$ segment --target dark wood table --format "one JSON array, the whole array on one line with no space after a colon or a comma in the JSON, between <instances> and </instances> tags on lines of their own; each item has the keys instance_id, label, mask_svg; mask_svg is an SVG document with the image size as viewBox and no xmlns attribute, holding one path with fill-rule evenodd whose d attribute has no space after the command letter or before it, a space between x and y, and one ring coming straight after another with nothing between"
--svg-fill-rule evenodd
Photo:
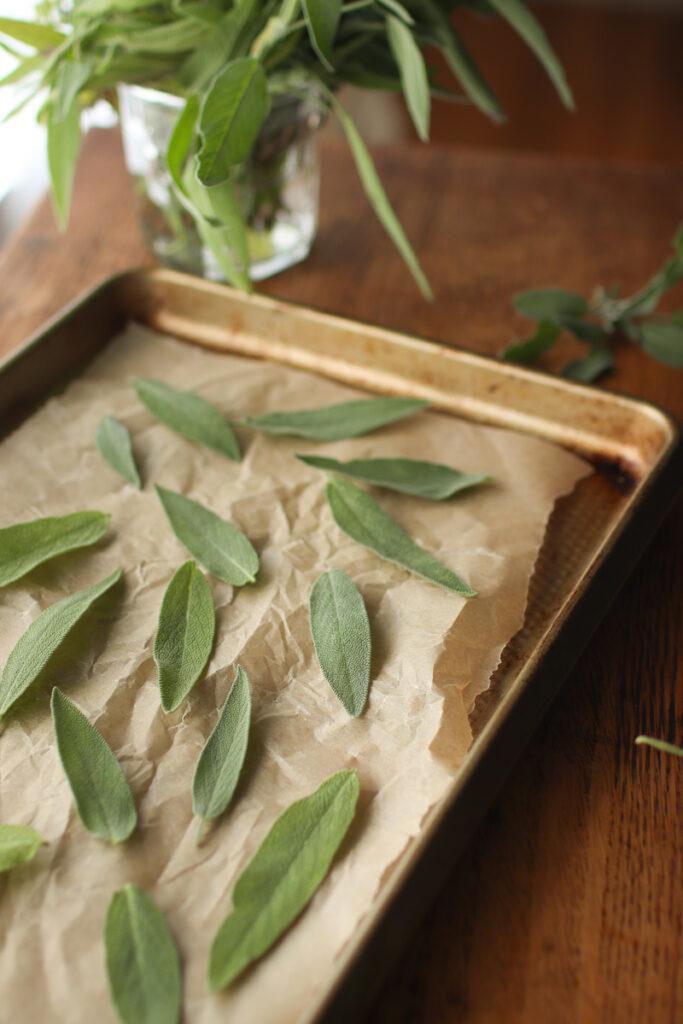
<instances>
[{"instance_id":1,"label":"dark wood table","mask_svg":"<svg viewBox=\"0 0 683 1024\"><path fill-rule=\"evenodd\" d=\"M638 732L683 741L683 529L679 503L611 609L534 740L522 758L376 1002L372 1019L383 1024L602 1022L653 1024L683 1020L683 762L632 744ZM332 143L325 147L320 238L308 263L266 283L269 294L493 354L522 324L511 315L510 297L519 288L552 283L587 292L598 283L637 287L665 257L676 224L683 219L683 170L615 166L432 148L388 150L378 156L388 187L435 287L437 302L425 304L367 209L345 150ZM0 354L8 352L74 296L109 274L149 261L134 219L132 197L115 135L95 131L87 140L69 232L59 236L46 201L0 256ZM658 365L630 345L617 352L618 369L604 385L658 402L683 419L683 374Z\"/></svg>"}]
</instances>

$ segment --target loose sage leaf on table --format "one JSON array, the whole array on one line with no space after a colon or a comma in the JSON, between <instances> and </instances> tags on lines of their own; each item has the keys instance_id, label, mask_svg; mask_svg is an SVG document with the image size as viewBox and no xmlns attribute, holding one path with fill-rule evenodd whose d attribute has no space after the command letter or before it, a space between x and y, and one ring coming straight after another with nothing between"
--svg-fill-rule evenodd
<instances>
[{"instance_id":1,"label":"loose sage leaf on table","mask_svg":"<svg viewBox=\"0 0 683 1024\"><path fill-rule=\"evenodd\" d=\"M468 474L438 463L404 458L391 458L361 459L341 462L333 458L311 455L297 455L299 459L306 464L322 470L338 473L356 478L380 487L434 501L446 500L455 494L489 481L490 477L485 474Z\"/></svg>"},{"instance_id":2,"label":"loose sage leaf on table","mask_svg":"<svg viewBox=\"0 0 683 1024\"><path fill-rule=\"evenodd\" d=\"M309 440L325 442L361 436L414 414L428 405L425 400L406 398L374 398L355 400L323 407L289 412L277 412L245 418L244 422L249 426L272 435L301 437Z\"/></svg>"},{"instance_id":3,"label":"loose sage leaf on table","mask_svg":"<svg viewBox=\"0 0 683 1024\"><path fill-rule=\"evenodd\" d=\"M103 418L98 425L96 435L96 440L99 451L112 468L131 484L139 489L141 488L141 479L135 462L130 435L126 427L114 415L108 415Z\"/></svg>"},{"instance_id":4,"label":"loose sage leaf on table","mask_svg":"<svg viewBox=\"0 0 683 1024\"><path fill-rule=\"evenodd\" d=\"M210 585L195 563L190 560L178 569L167 587L162 603L154 644L154 659L157 666L162 707L167 712L175 710L190 691L204 670L212 650L215 630L215 613Z\"/></svg>"},{"instance_id":5,"label":"loose sage leaf on table","mask_svg":"<svg viewBox=\"0 0 683 1024\"><path fill-rule=\"evenodd\" d=\"M177 537L207 570L217 577L235 586L241 586L255 581L259 566L258 556L248 538L236 528L200 504L173 491L157 486L156 490L171 525Z\"/></svg>"},{"instance_id":6,"label":"loose sage leaf on table","mask_svg":"<svg viewBox=\"0 0 683 1024\"><path fill-rule=\"evenodd\" d=\"M348 482L339 480L331 480L326 486L326 494L334 519L341 530L362 545L374 551L381 557L447 589L466 597L472 597L477 593L454 573L416 543L375 501L367 492Z\"/></svg>"},{"instance_id":7,"label":"loose sage leaf on table","mask_svg":"<svg viewBox=\"0 0 683 1024\"><path fill-rule=\"evenodd\" d=\"M312 589L309 601L311 630L317 657L323 673L336 695L351 716L361 715L366 703L370 684L371 658L371 634L367 612L362 596L347 574L337 569L331 569L318 578Z\"/></svg>"},{"instance_id":8,"label":"loose sage leaf on table","mask_svg":"<svg viewBox=\"0 0 683 1024\"><path fill-rule=\"evenodd\" d=\"M49 607L37 617L19 639L9 656L0 679L0 718L4 716L46 667L71 630L96 601L116 584L122 576L122 571L118 569L99 583L75 593Z\"/></svg>"},{"instance_id":9,"label":"loose sage leaf on table","mask_svg":"<svg viewBox=\"0 0 683 1024\"><path fill-rule=\"evenodd\" d=\"M110 519L109 515L96 511L82 511L59 517L48 517L17 524L0 529L0 587L18 580L39 565L61 554L95 544L105 535Z\"/></svg>"},{"instance_id":10,"label":"loose sage leaf on table","mask_svg":"<svg viewBox=\"0 0 683 1024\"><path fill-rule=\"evenodd\" d=\"M182 984L180 960L176 945L163 915L149 895L135 885L127 884L113 895L107 913L104 930L106 968L111 996L121 1024L177 1024L181 1016L182 996Z\"/></svg>"},{"instance_id":11,"label":"loose sage leaf on table","mask_svg":"<svg viewBox=\"0 0 683 1024\"><path fill-rule=\"evenodd\" d=\"M79 818L86 829L93 834L114 844L125 841L133 831L138 821L133 797L118 760L100 733L77 707L55 686L52 691L51 706L53 723L59 757L72 792Z\"/></svg>"},{"instance_id":12,"label":"loose sage leaf on table","mask_svg":"<svg viewBox=\"0 0 683 1024\"><path fill-rule=\"evenodd\" d=\"M235 680L222 709L220 717L205 745L197 763L192 786L193 812L204 821L220 816L227 808L232 798L242 769L247 747L251 714L250 682L247 673L238 665Z\"/></svg>"},{"instance_id":13,"label":"loose sage leaf on table","mask_svg":"<svg viewBox=\"0 0 683 1024\"><path fill-rule=\"evenodd\" d=\"M211 947L209 965L209 984L214 990L226 987L251 963L262 956L300 914L326 876L333 858L353 818L359 792L359 783L355 771L341 771L326 779L314 793L294 803L280 815L250 862L238 878L233 893L233 909L219 929Z\"/></svg>"},{"instance_id":14,"label":"loose sage leaf on table","mask_svg":"<svg viewBox=\"0 0 683 1024\"><path fill-rule=\"evenodd\" d=\"M190 440L213 449L235 461L240 461L241 454L237 440L229 424L218 409L200 396L192 392L176 389L158 380L137 378L133 383L139 398L152 414L176 432Z\"/></svg>"},{"instance_id":15,"label":"loose sage leaf on table","mask_svg":"<svg viewBox=\"0 0 683 1024\"><path fill-rule=\"evenodd\" d=\"M41 836L33 829L27 826L8 824L0 824L0 872L8 870L32 860L40 847L44 842Z\"/></svg>"}]
</instances>

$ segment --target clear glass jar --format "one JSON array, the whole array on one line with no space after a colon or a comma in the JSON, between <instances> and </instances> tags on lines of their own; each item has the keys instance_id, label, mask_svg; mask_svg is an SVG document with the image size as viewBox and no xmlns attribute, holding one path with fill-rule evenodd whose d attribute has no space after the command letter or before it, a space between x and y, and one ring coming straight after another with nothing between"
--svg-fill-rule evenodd
<instances>
[{"instance_id":1,"label":"clear glass jar","mask_svg":"<svg viewBox=\"0 0 683 1024\"><path fill-rule=\"evenodd\" d=\"M254 281L265 279L303 260L308 255L317 230L320 177L315 132L321 121L320 108L313 98L288 97L276 98L249 159L236 172L236 195L246 223L251 264L250 275ZM166 165L167 145L184 101L175 95L140 86L123 85L118 88L120 121L126 164L135 184L139 218L146 241L161 262L216 281L225 279L211 252L201 243L192 220L175 197Z\"/></svg>"}]
</instances>

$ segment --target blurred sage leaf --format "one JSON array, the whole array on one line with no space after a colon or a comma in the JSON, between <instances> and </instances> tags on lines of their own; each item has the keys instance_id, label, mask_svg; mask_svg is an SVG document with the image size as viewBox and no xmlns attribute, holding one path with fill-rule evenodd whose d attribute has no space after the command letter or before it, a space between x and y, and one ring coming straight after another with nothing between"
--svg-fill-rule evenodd
<instances>
[{"instance_id":1,"label":"blurred sage leaf","mask_svg":"<svg viewBox=\"0 0 683 1024\"><path fill-rule=\"evenodd\" d=\"M214 79L202 103L199 121L200 139L198 177L205 186L218 185L227 179L230 167L243 162L249 155L270 107L267 78L261 65L256 59L244 57L230 62Z\"/></svg>"},{"instance_id":2,"label":"blurred sage leaf","mask_svg":"<svg viewBox=\"0 0 683 1024\"><path fill-rule=\"evenodd\" d=\"M133 382L138 397L153 415L182 436L193 442L206 446L235 461L240 461L241 454L237 440L229 424L219 410L209 402L194 392L176 389L158 380L137 378Z\"/></svg>"},{"instance_id":3,"label":"blurred sage leaf","mask_svg":"<svg viewBox=\"0 0 683 1024\"><path fill-rule=\"evenodd\" d=\"M0 718L5 715L28 688L48 666L51 659L76 624L98 599L108 591L121 579L122 571L118 569L112 574L93 586L81 590L50 606L37 617L19 639L8 657L0 682Z\"/></svg>"},{"instance_id":4,"label":"blurred sage leaf","mask_svg":"<svg viewBox=\"0 0 683 1024\"><path fill-rule=\"evenodd\" d=\"M356 437L364 435L414 414L429 405L425 400L406 398L382 398L360 399L322 407L288 412L276 412L245 418L244 423L251 427L275 436L294 436L313 441L326 442Z\"/></svg>"},{"instance_id":5,"label":"blurred sage leaf","mask_svg":"<svg viewBox=\"0 0 683 1024\"><path fill-rule=\"evenodd\" d=\"M163 915L149 895L135 885L127 884L113 895L107 913L104 930L105 957L107 974L112 1001L122 1024L178 1024L181 1016L182 998L182 984L180 960L176 945Z\"/></svg>"},{"instance_id":6,"label":"blurred sage leaf","mask_svg":"<svg viewBox=\"0 0 683 1024\"><path fill-rule=\"evenodd\" d=\"M96 544L106 533L111 516L98 511L81 511L58 517L47 517L16 524L0 529L0 586L4 586L19 579L36 567L59 555Z\"/></svg>"},{"instance_id":7,"label":"blurred sage leaf","mask_svg":"<svg viewBox=\"0 0 683 1024\"><path fill-rule=\"evenodd\" d=\"M329 70L333 71L333 44L342 11L342 0L302 0L302 5L311 44L324 66Z\"/></svg>"},{"instance_id":8,"label":"blurred sage leaf","mask_svg":"<svg viewBox=\"0 0 683 1024\"><path fill-rule=\"evenodd\" d=\"M561 332L561 328L555 323L545 320L539 323L535 332L528 338L521 341L512 342L501 351L501 358L506 361L523 365L535 362L540 356L553 347Z\"/></svg>"},{"instance_id":9,"label":"blurred sage leaf","mask_svg":"<svg viewBox=\"0 0 683 1024\"><path fill-rule=\"evenodd\" d=\"M584 357L570 362L562 371L562 375L570 379L585 383L590 383L612 368L614 362L612 354L608 348L595 348Z\"/></svg>"},{"instance_id":10,"label":"blurred sage leaf","mask_svg":"<svg viewBox=\"0 0 683 1024\"><path fill-rule=\"evenodd\" d=\"M53 202L59 226L64 229L69 219L75 170L81 142L80 109L78 98L74 97L66 113L58 116L57 100L49 104L47 112L47 148L48 164L52 186Z\"/></svg>"},{"instance_id":11,"label":"blurred sage leaf","mask_svg":"<svg viewBox=\"0 0 683 1024\"><path fill-rule=\"evenodd\" d=\"M0 32L19 42L38 50L47 50L58 46L66 40L65 35L49 25L38 22L32 22L4 17L0 17Z\"/></svg>"},{"instance_id":12,"label":"blurred sage leaf","mask_svg":"<svg viewBox=\"0 0 683 1024\"><path fill-rule=\"evenodd\" d=\"M336 695L350 715L355 717L361 714L366 704L370 683L371 659L371 634L367 612L362 596L347 574L337 569L331 569L317 579L310 593L310 623L316 654L323 673Z\"/></svg>"},{"instance_id":13,"label":"blurred sage leaf","mask_svg":"<svg viewBox=\"0 0 683 1024\"><path fill-rule=\"evenodd\" d=\"M79 817L85 828L94 835L115 844L125 841L135 829L137 818L133 797L118 760L102 736L81 711L55 686L52 691L51 704L53 723L59 757L72 793Z\"/></svg>"},{"instance_id":14,"label":"blurred sage leaf","mask_svg":"<svg viewBox=\"0 0 683 1024\"><path fill-rule=\"evenodd\" d=\"M391 50L398 66L403 90L411 117L419 138L424 142L429 141L430 109L431 111L430 88L424 58L412 31L403 20L389 13L386 18L387 36Z\"/></svg>"},{"instance_id":15,"label":"blurred sage leaf","mask_svg":"<svg viewBox=\"0 0 683 1024\"><path fill-rule=\"evenodd\" d=\"M585 299L579 294L566 290L554 288L533 289L517 293L514 297L513 304L518 313L528 318L543 321L551 321L557 324L563 324L567 317L574 318L583 316L588 310L588 305Z\"/></svg>"},{"instance_id":16,"label":"blurred sage leaf","mask_svg":"<svg viewBox=\"0 0 683 1024\"><path fill-rule=\"evenodd\" d=\"M641 345L647 353L666 365L679 369L683 368L683 325L673 318L669 321L659 320L644 321L640 326Z\"/></svg>"},{"instance_id":17,"label":"blurred sage leaf","mask_svg":"<svg viewBox=\"0 0 683 1024\"><path fill-rule=\"evenodd\" d=\"M367 492L348 482L334 479L327 484L326 495L335 521L341 530L357 542L373 551L381 557L410 571L427 580L466 597L475 596L476 592L454 573L416 543L377 503Z\"/></svg>"},{"instance_id":18,"label":"blurred sage leaf","mask_svg":"<svg viewBox=\"0 0 683 1024\"><path fill-rule=\"evenodd\" d=\"M157 486L156 491L175 534L188 550L207 570L220 579L235 586L241 586L255 581L259 566L258 556L251 543L242 532L199 503L173 491Z\"/></svg>"},{"instance_id":19,"label":"blurred sage leaf","mask_svg":"<svg viewBox=\"0 0 683 1024\"><path fill-rule=\"evenodd\" d=\"M222 989L231 984L248 965L262 956L302 912L326 876L335 854L353 819L359 792L358 777L354 771L341 771L329 777L313 794L295 802L278 817L265 839L237 880L233 893L233 909L218 930L211 947L209 963L209 983L212 989Z\"/></svg>"},{"instance_id":20,"label":"blurred sage leaf","mask_svg":"<svg viewBox=\"0 0 683 1024\"><path fill-rule=\"evenodd\" d=\"M333 472L359 479L376 486L434 501L445 500L460 492L490 481L490 477L485 474L468 474L438 463L404 458L379 458L350 460L345 463L329 457L301 454L296 457L308 465L329 472Z\"/></svg>"},{"instance_id":21,"label":"blurred sage leaf","mask_svg":"<svg viewBox=\"0 0 683 1024\"><path fill-rule=\"evenodd\" d=\"M135 462L130 435L126 427L114 415L107 415L99 422L96 434L96 442L100 452L109 465L127 481L139 489L141 488L141 479Z\"/></svg>"},{"instance_id":22,"label":"blurred sage leaf","mask_svg":"<svg viewBox=\"0 0 683 1024\"><path fill-rule=\"evenodd\" d=\"M539 21L522 0L487 0L490 7L506 20L535 54L553 83L564 105L569 109L574 109L574 100L562 67Z\"/></svg>"},{"instance_id":23,"label":"blurred sage leaf","mask_svg":"<svg viewBox=\"0 0 683 1024\"><path fill-rule=\"evenodd\" d=\"M648 746L661 752L683 758L683 747L672 744L662 740L644 735L639 735L635 740L635 744Z\"/></svg>"},{"instance_id":24,"label":"blurred sage leaf","mask_svg":"<svg viewBox=\"0 0 683 1024\"><path fill-rule=\"evenodd\" d=\"M167 712L175 710L190 691L201 675L209 659L213 645L215 628L215 613L210 585L195 563L190 560L178 569L167 587L162 602L154 644L154 659L157 667L162 708Z\"/></svg>"},{"instance_id":25,"label":"blurred sage leaf","mask_svg":"<svg viewBox=\"0 0 683 1024\"><path fill-rule=\"evenodd\" d=\"M6 871L32 860L40 847L44 842L41 836L33 829L27 826L8 824L0 824L0 872Z\"/></svg>"}]
</instances>

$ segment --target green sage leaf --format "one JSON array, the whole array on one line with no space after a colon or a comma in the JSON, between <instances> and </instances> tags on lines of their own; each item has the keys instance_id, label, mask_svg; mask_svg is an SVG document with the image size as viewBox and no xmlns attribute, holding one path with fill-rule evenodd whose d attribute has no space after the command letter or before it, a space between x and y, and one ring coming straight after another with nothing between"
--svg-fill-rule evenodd
<instances>
[{"instance_id":1,"label":"green sage leaf","mask_svg":"<svg viewBox=\"0 0 683 1024\"><path fill-rule=\"evenodd\" d=\"M7 824L0 824L0 872L6 871L32 860L40 847L44 842L41 836L33 829L27 826Z\"/></svg>"},{"instance_id":2,"label":"green sage leaf","mask_svg":"<svg viewBox=\"0 0 683 1024\"><path fill-rule=\"evenodd\" d=\"M247 160L262 124L268 113L270 105L267 79L261 64L253 58L240 58L229 63L214 79L201 107L199 124L201 141L199 150L198 175L201 182L207 186L220 184L228 178L230 167Z\"/></svg>"},{"instance_id":3,"label":"green sage leaf","mask_svg":"<svg viewBox=\"0 0 683 1024\"><path fill-rule=\"evenodd\" d=\"M386 18L387 36L391 50L399 70L403 90L410 115L419 137L423 142L427 142L429 138L430 108L430 90L424 58L411 29L400 19L390 14Z\"/></svg>"},{"instance_id":4,"label":"green sage leaf","mask_svg":"<svg viewBox=\"0 0 683 1024\"><path fill-rule=\"evenodd\" d=\"M362 596L347 574L337 569L331 569L319 577L312 589L310 597L310 623L316 654L323 673L336 695L351 716L361 715L366 703L370 684L371 658L371 636L368 616Z\"/></svg>"},{"instance_id":5,"label":"green sage leaf","mask_svg":"<svg viewBox=\"0 0 683 1024\"><path fill-rule=\"evenodd\" d=\"M135 487L141 488L141 479L135 462L130 435L126 427L114 415L108 415L103 418L98 425L96 435L96 443L101 454L114 470Z\"/></svg>"},{"instance_id":6,"label":"green sage leaf","mask_svg":"<svg viewBox=\"0 0 683 1024\"><path fill-rule=\"evenodd\" d=\"M280 815L251 861L238 878L233 893L233 909L217 932L210 951L209 984L214 990L226 987L251 963L263 955L302 912L325 877L335 854L353 818L359 792L358 777L354 771L342 771L331 776L311 795L295 802Z\"/></svg>"},{"instance_id":7,"label":"green sage leaf","mask_svg":"<svg viewBox=\"0 0 683 1024\"><path fill-rule=\"evenodd\" d=\"M76 624L98 599L121 579L122 571L118 569L99 583L75 593L52 605L38 616L19 639L9 656L0 679L0 718L4 716L47 666L50 660Z\"/></svg>"},{"instance_id":8,"label":"green sage leaf","mask_svg":"<svg viewBox=\"0 0 683 1024\"><path fill-rule=\"evenodd\" d=\"M157 486L156 490L171 525L177 537L202 565L215 576L235 586L241 586L255 581L259 566L258 556L248 538L236 528L200 504L173 491Z\"/></svg>"},{"instance_id":9,"label":"green sage leaf","mask_svg":"<svg viewBox=\"0 0 683 1024\"><path fill-rule=\"evenodd\" d=\"M58 753L82 824L92 834L115 844L125 841L135 829L137 816L132 793L117 759L100 733L58 687L53 687L51 701L51 709Z\"/></svg>"},{"instance_id":10,"label":"green sage leaf","mask_svg":"<svg viewBox=\"0 0 683 1024\"><path fill-rule=\"evenodd\" d=\"M613 366L614 362L612 354L607 348L595 348L584 357L571 362L563 368L562 373L564 377L585 383L589 383L595 380Z\"/></svg>"},{"instance_id":11,"label":"green sage leaf","mask_svg":"<svg viewBox=\"0 0 683 1024\"><path fill-rule=\"evenodd\" d=\"M114 894L108 908L104 930L106 968L112 1001L122 1024L176 1024L180 1020L182 1001L182 984L180 960L176 945L163 915L151 897L136 885L128 884Z\"/></svg>"},{"instance_id":12,"label":"green sage leaf","mask_svg":"<svg viewBox=\"0 0 683 1024\"><path fill-rule=\"evenodd\" d=\"M534 362L554 345L561 333L561 327L555 323L547 320L542 320L538 325L533 335L526 339L510 343L500 353L502 359L506 361L521 364L529 364Z\"/></svg>"},{"instance_id":13,"label":"green sage leaf","mask_svg":"<svg viewBox=\"0 0 683 1024\"><path fill-rule=\"evenodd\" d=\"M44 50L56 47L65 41L66 36L49 25L36 22L25 21L11 18L1 17L0 22L0 35L6 35L15 40L39 50Z\"/></svg>"},{"instance_id":14,"label":"green sage leaf","mask_svg":"<svg viewBox=\"0 0 683 1024\"><path fill-rule=\"evenodd\" d=\"M375 501L367 492L348 482L339 480L331 480L326 486L326 494L334 519L341 530L357 542L375 552L381 557L447 589L466 597L473 597L477 593L449 569L443 565L429 553L417 545L412 539Z\"/></svg>"},{"instance_id":15,"label":"green sage leaf","mask_svg":"<svg viewBox=\"0 0 683 1024\"><path fill-rule=\"evenodd\" d=\"M0 586L4 586L19 579L36 567L61 554L95 544L105 535L111 516L98 511L84 511L57 517L47 517L13 525L0 529Z\"/></svg>"},{"instance_id":16,"label":"green sage leaf","mask_svg":"<svg viewBox=\"0 0 683 1024\"><path fill-rule=\"evenodd\" d=\"M643 735L639 735L635 740L635 745L644 745L649 746L661 752L666 753L683 758L683 747L675 745L659 739Z\"/></svg>"},{"instance_id":17,"label":"green sage leaf","mask_svg":"<svg viewBox=\"0 0 683 1024\"><path fill-rule=\"evenodd\" d=\"M334 71L332 56L334 40L342 10L342 0L302 0L302 5L311 44L324 66L330 71Z\"/></svg>"},{"instance_id":18,"label":"green sage leaf","mask_svg":"<svg viewBox=\"0 0 683 1024\"><path fill-rule=\"evenodd\" d=\"M570 110L574 108L573 96L561 64L548 40L544 30L537 18L521 0L488 0L488 4L509 23L536 56L553 83L564 105Z\"/></svg>"},{"instance_id":19,"label":"green sage leaf","mask_svg":"<svg viewBox=\"0 0 683 1024\"><path fill-rule=\"evenodd\" d=\"M275 436L294 436L324 442L361 436L414 414L429 405L425 400L406 398L374 398L355 400L323 407L289 412L277 412L245 418L244 423L249 426Z\"/></svg>"},{"instance_id":20,"label":"green sage leaf","mask_svg":"<svg viewBox=\"0 0 683 1024\"><path fill-rule=\"evenodd\" d=\"M238 665L235 680L222 709L220 717L205 745L198 760L192 784L193 812L204 821L220 816L227 808L232 798L240 776L247 748L251 714L250 682L247 673Z\"/></svg>"},{"instance_id":21,"label":"green sage leaf","mask_svg":"<svg viewBox=\"0 0 683 1024\"><path fill-rule=\"evenodd\" d=\"M663 363L674 368L683 368L683 324L677 323L673 319L668 322L657 320L645 321L639 326L642 346L647 353Z\"/></svg>"},{"instance_id":22,"label":"green sage leaf","mask_svg":"<svg viewBox=\"0 0 683 1024\"><path fill-rule=\"evenodd\" d=\"M192 392L176 389L158 380L137 378L133 383L138 397L152 414L183 437L217 451L235 461L240 461L241 454L237 440L230 426L218 409L202 397Z\"/></svg>"},{"instance_id":23,"label":"green sage leaf","mask_svg":"<svg viewBox=\"0 0 683 1024\"><path fill-rule=\"evenodd\" d=\"M64 116L57 116L57 111L54 103L48 106L47 121L47 147L48 163L52 185L53 202L57 219L61 228L65 228L69 218L75 170L81 141L80 110L78 98L74 97L70 107Z\"/></svg>"},{"instance_id":24,"label":"green sage leaf","mask_svg":"<svg viewBox=\"0 0 683 1024\"><path fill-rule=\"evenodd\" d=\"M193 561L188 561L175 573L164 594L154 644L154 659L157 666L162 707L167 712L175 710L190 691L202 673L209 659L213 645L215 628L215 614L210 584Z\"/></svg>"},{"instance_id":25,"label":"green sage leaf","mask_svg":"<svg viewBox=\"0 0 683 1024\"><path fill-rule=\"evenodd\" d=\"M297 455L299 459L306 464L325 471L338 473L358 479L380 487L434 501L441 501L463 491L490 481L490 477L485 474L468 474L438 463L404 458L387 458L361 459L341 462L333 458L311 455Z\"/></svg>"},{"instance_id":26,"label":"green sage leaf","mask_svg":"<svg viewBox=\"0 0 683 1024\"><path fill-rule=\"evenodd\" d=\"M588 305L585 299L579 294L562 289L546 288L548 289L533 289L517 293L514 297L513 302L515 308L521 315L531 319L540 320L547 320L562 325L567 318L582 317L588 310Z\"/></svg>"}]
</instances>

